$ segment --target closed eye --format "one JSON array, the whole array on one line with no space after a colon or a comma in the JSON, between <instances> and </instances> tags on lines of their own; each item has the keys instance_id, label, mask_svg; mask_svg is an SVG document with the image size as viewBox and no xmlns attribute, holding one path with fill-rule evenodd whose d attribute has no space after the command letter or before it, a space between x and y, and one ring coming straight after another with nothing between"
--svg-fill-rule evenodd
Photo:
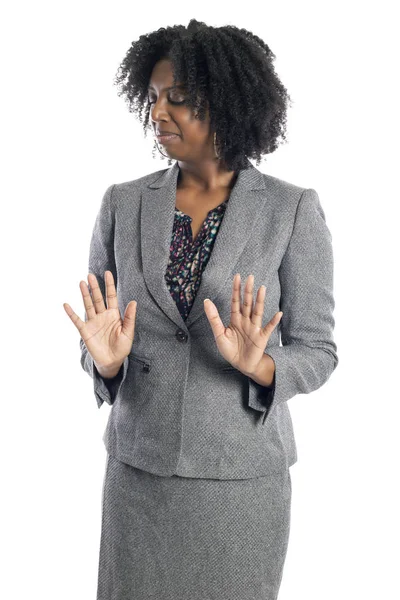
<instances>
[{"instance_id":1,"label":"closed eye","mask_svg":"<svg viewBox=\"0 0 400 600\"><path fill-rule=\"evenodd\" d=\"M174 105L180 105L185 103L186 101L185 99L181 101L177 102L170 99L168 99L169 102ZM153 100L150 100L150 98L148 98L148 103L151 105L155 103L157 101Z\"/></svg>"}]
</instances>

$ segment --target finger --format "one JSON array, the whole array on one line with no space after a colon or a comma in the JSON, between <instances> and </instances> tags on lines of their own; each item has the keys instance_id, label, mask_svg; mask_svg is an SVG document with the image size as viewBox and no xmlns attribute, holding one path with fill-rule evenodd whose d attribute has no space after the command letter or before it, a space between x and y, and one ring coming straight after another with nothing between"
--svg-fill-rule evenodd
<instances>
[{"instance_id":1,"label":"finger","mask_svg":"<svg viewBox=\"0 0 400 600\"><path fill-rule=\"evenodd\" d=\"M253 295L254 279L254 275L250 274L247 278L244 290L244 294L243 303L241 309L242 315L246 317L251 317L253 306Z\"/></svg>"},{"instance_id":2,"label":"finger","mask_svg":"<svg viewBox=\"0 0 400 600\"><path fill-rule=\"evenodd\" d=\"M85 324L73 310L71 306L69 304L65 303L63 305L66 312L75 326L78 330L80 332Z\"/></svg>"},{"instance_id":3,"label":"finger","mask_svg":"<svg viewBox=\"0 0 400 600\"><path fill-rule=\"evenodd\" d=\"M280 312L276 313L272 319L267 323L263 329L263 334L267 336L268 340L273 331L280 321L282 317L283 313L281 310Z\"/></svg>"},{"instance_id":4,"label":"finger","mask_svg":"<svg viewBox=\"0 0 400 600\"><path fill-rule=\"evenodd\" d=\"M208 299L204 299L204 308L208 319L210 323L215 341L219 337L225 334L225 328L221 320L217 309L213 302Z\"/></svg>"},{"instance_id":5,"label":"finger","mask_svg":"<svg viewBox=\"0 0 400 600\"><path fill-rule=\"evenodd\" d=\"M127 304L125 311L122 328L122 333L124 333L129 339L134 340L134 335L136 318L137 306L137 301L132 301Z\"/></svg>"},{"instance_id":6,"label":"finger","mask_svg":"<svg viewBox=\"0 0 400 600\"><path fill-rule=\"evenodd\" d=\"M111 271L105 271L105 282L106 298L107 308L113 308L118 309L118 302L114 279L113 275Z\"/></svg>"},{"instance_id":7,"label":"finger","mask_svg":"<svg viewBox=\"0 0 400 600\"><path fill-rule=\"evenodd\" d=\"M92 299L88 285L85 281L81 281L79 285L82 295L85 311L85 321L86 321L96 316L96 311Z\"/></svg>"},{"instance_id":8,"label":"finger","mask_svg":"<svg viewBox=\"0 0 400 600\"><path fill-rule=\"evenodd\" d=\"M239 317L241 313L240 309L241 301L241 280L240 273L237 273L233 279L232 293L231 302L231 322L233 322L235 318Z\"/></svg>"},{"instance_id":9,"label":"finger","mask_svg":"<svg viewBox=\"0 0 400 600\"><path fill-rule=\"evenodd\" d=\"M107 309L104 303L104 299L96 277L94 274L89 273L88 276L94 309L96 314L104 312ZM87 300L86 295L84 301ZM86 303L85 306L86 309ZM89 312L88 315L89 317Z\"/></svg>"},{"instance_id":10,"label":"finger","mask_svg":"<svg viewBox=\"0 0 400 600\"><path fill-rule=\"evenodd\" d=\"M265 306L266 288L263 284L258 290L256 297L254 308L251 315L251 322L259 328L262 328L262 319L264 312Z\"/></svg>"}]
</instances>

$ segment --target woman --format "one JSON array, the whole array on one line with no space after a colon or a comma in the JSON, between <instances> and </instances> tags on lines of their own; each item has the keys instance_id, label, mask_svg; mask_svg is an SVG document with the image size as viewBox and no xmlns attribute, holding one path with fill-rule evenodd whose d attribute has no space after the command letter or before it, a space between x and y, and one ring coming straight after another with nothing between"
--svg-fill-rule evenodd
<instances>
[{"instance_id":1,"label":"woman","mask_svg":"<svg viewBox=\"0 0 400 600\"><path fill-rule=\"evenodd\" d=\"M214 28L192 19L187 27L169 27L141 37L130 47L116 79L132 110L140 116L145 107L144 132L150 119L158 150L173 166L130 182L110 186L105 193L92 235L89 264L89 286L80 282L86 315L83 323L67 303L64 308L81 334L82 367L93 379L98 407L105 401L112 406L104 438L108 456L103 492L103 511L97 600L179 600L274 600L278 595L289 538L291 491L290 467L298 459L286 400L300 393L308 393L322 386L338 364L333 328L333 267L331 237L317 193L261 173L248 160L276 150L279 136L284 137L288 96L272 67L273 53L257 36L232 26ZM249 272L241 301L241 273ZM254 280L262 281L253 306Z\"/></svg>"}]
</instances>

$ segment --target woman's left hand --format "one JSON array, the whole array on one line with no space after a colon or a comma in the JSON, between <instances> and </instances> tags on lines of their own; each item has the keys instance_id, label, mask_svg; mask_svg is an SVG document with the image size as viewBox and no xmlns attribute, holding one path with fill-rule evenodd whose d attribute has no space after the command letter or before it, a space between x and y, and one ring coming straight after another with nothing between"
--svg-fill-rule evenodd
<instances>
[{"instance_id":1,"label":"woman's left hand","mask_svg":"<svg viewBox=\"0 0 400 600\"><path fill-rule=\"evenodd\" d=\"M282 318L283 312L278 312L262 329L262 320L266 290L265 286L261 286L257 293L255 304L253 309L253 295L254 277L251 273L247 279L244 291L244 302L241 304L241 286L240 273L237 273L233 280L233 287L231 303L231 322L226 328L222 322L215 304L210 300L204 300L204 308L213 332L218 349L224 358L234 367L248 376L256 371L263 356L271 334Z\"/></svg>"}]
</instances>

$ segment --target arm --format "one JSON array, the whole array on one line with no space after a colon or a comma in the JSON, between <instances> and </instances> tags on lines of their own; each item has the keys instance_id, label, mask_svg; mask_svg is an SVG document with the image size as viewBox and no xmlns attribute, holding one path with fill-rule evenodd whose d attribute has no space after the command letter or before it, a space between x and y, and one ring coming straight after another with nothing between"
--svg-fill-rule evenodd
<instances>
[{"instance_id":1,"label":"arm","mask_svg":"<svg viewBox=\"0 0 400 600\"><path fill-rule=\"evenodd\" d=\"M300 197L291 238L279 268L279 276L281 287L281 299L279 309L284 313L280 321L282 346L267 347L265 352L273 361L275 366L274 371L264 362L267 371L261 378L269 381L273 373L272 387L266 387L249 377L249 403L264 412L263 425L274 406L299 394L307 394L319 388L327 381L338 364L337 347L333 338L333 333L335 322L333 315L335 304L333 293L333 260L332 237L325 220L325 215L320 203L317 192L313 189L306 189ZM256 373L254 377L260 381L260 375Z\"/></svg>"},{"instance_id":2,"label":"arm","mask_svg":"<svg viewBox=\"0 0 400 600\"><path fill-rule=\"evenodd\" d=\"M114 251L114 231L113 212L111 203L114 184L108 187L103 197L99 211L97 215L92 234L90 246L88 272L95 275L105 300L105 291L104 272L109 269L113 274L116 287L117 281ZM104 369L99 372L82 338L80 338L81 366L93 379L93 387L98 407L100 408L104 401L112 405L125 378L130 358L126 357L124 363L111 371L107 373ZM87 315L85 310L85 322L87 319ZM119 371L114 374L118 367Z\"/></svg>"}]
</instances>

